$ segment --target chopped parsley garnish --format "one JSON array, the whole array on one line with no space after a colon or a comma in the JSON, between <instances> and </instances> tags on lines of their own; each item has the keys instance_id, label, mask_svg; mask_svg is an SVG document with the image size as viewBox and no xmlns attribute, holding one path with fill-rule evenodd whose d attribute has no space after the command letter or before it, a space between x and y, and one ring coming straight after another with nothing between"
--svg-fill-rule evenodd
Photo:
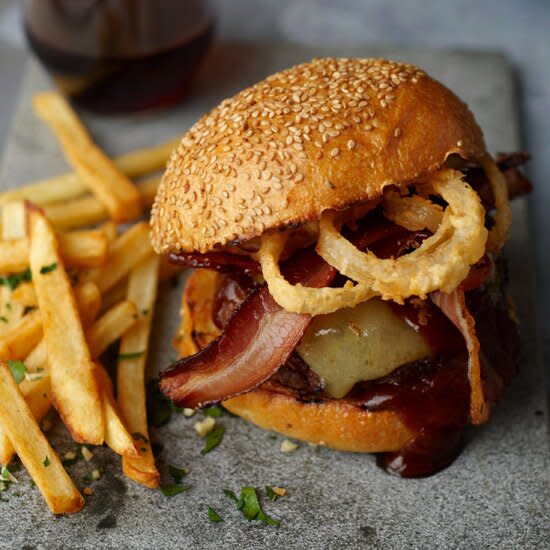
<instances>
[{"instance_id":1,"label":"chopped parsley garnish","mask_svg":"<svg viewBox=\"0 0 550 550\"><path fill-rule=\"evenodd\" d=\"M46 468L47 467L50 465L50 460L48 456L46 456L43 462L43 464Z\"/></svg>"},{"instance_id":2,"label":"chopped parsley garnish","mask_svg":"<svg viewBox=\"0 0 550 550\"><path fill-rule=\"evenodd\" d=\"M225 427L221 425L217 425L205 438L205 445L200 454L206 454L218 446L222 439L225 431Z\"/></svg>"},{"instance_id":3,"label":"chopped parsley garnish","mask_svg":"<svg viewBox=\"0 0 550 550\"><path fill-rule=\"evenodd\" d=\"M280 521L273 519L264 512L259 501L256 489L253 487L242 487L239 499L231 490L225 489L223 493L235 502L237 508L249 521L256 520L272 526L278 526Z\"/></svg>"},{"instance_id":4,"label":"chopped parsley garnish","mask_svg":"<svg viewBox=\"0 0 550 550\"><path fill-rule=\"evenodd\" d=\"M32 274L30 268L28 268L24 271L19 273L9 275L5 277L0 277L0 284L8 287L12 291L16 289L22 282L31 282L32 278ZM6 303L6 308L8 305Z\"/></svg>"},{"instance_id":5,"label":"chopped parsley garnish","mask_svg":"<svg viewBox=\"0 0 550 550\"><path fill-rule=\"evenodd\" d=\"M149 309L142 309L141 313L143 313L141 314L145 316L149 313Z\"/></svg>"},{"instance_id":6,"label":"chopped parsley garnish","mask_svg":"<svg viewBox=\"0 0 550 550\"><path fill-rule=\"evenodd\" d=\"M175 484L181 484L183 477L187 476L188 470L184 468L180 468L170 465L169 466L169 472Z\"/></svg>"},{"instance_id":7,"label":"chopped parsley garnish","mask_svg":"<svg viewBox=\"0 0 550 550\"><path fill-rule=\"evenodd\" d=\"M3 316L0 316L0 321L2 322L7 323L9 322L7 318Z\"/></svg>"},{"instance_id":8,"label":"chopped parsley garnish","mask_svg":"<svg viewBox=\"0 0 550 550\"><path fill-rule=\"evenodd\" d=\"M213 405L202 409L203 414L208 417L218 417L222 416L224 411L221 407L217 405Z\"/></svg>"},{"instance_id":9,"label":"chopped parsley garnish","mask_svg":"<svg viewBox=\"0 0 550 550\"><path fill-rule=\"evenodd\" d=\"M144 354L143 350L139 352L134 352L119 354L119 359L123 360L127 360L142 357Z\"/></svg>"},{"instance_id":10,"label":"chopped parsley garnish","mask_svg":"<svg viewBox=\"0 0 550 550\"><path fill-rule=\"evenodd\" d=\"M12 310L12 306L10 302L7 302L5 305L6 309L10 311Z\"/></svg>"},{"instance_id":11,"label":"chopped parsley garnish","mask_svg":"<svg viewBox=\"0 0 550 550\"><path fill-rule=\"evenodd\" d=\"M0 480L2 483L2 489L0 490L5 490L10 483L17 482L17 480L12 474L12 470L9 465L7 466L2 466L0 470Z\"/></svg>"},{"instance_id":12,"label":"chopped parsley garnish","mask_svg":"<svg viewBox=\"0 0 550 550\"><path fill-rule=\"evenodd\" d=\"M183 409L176 406L160 392L158 385L158 380L153 380L148 384L147 391L147 398L148 416L155 427L160 427L168 423L173 412L182 413Z\"/></svg>"},{"instance_id":13,"label":"chopped parsley garnish","mask_svg":"<svg viewBox=\"0 0 550 550\"><path fill-rule=\"evenodd\" d=\"M47 274L53 271L57 268L58 265L57 262L54 262L54 263L47 265L42 266L40 269L40 274Z\"/></svg>"},{"instance_id":14,"label":"chopped parsley garnish","mask_svg":"<svg viewBox=\"0 0 550 550\"><path fill-rule=\"evenodd\" d=\"M266 486L265 488L266 494L269 499L269 500L274 501L278 499L279 497L279 495L275 492L271 486Z\"/></svg>"},{"instance_id":15,"label":"chopped parsley garnish","mask_svg":"<svg viewBox=\"0 0 550 550\"><path fill-rule=\"evenodd\" d=\"M7 363L13 377L16 383L20 384L25 377L27 370L25 364L21 361L8 360Z\"/></svg>"},{"instance_id":16,"label":"chopped parsley garnish","mask_svg":"<svg viewBox=\"0 0 550 550\"><path fill-rule=\"evenodd\" d=\"M89 485L94 481L98 481L103 476L104 472L104 468L100 466L100 467L96 468L93 470L85 474L82 478L82 480L85 485Z\"/></svg>"},{"instance_id":17,"label":"chopped parsley garnish","mask_svg":"<svg viewBox=\"0 0 550 550\"><path fill-rule=\"evenodd\" d=\"M182 479L187 475L188 471L184 468L180 468L170 465L169 466L169 472L174 482L172 485L161 485L160 489L166 497L172 497L190 489L190 486L186 485L182 485Z\"/></svg>"},{"instance_id":18,"label":"chopped parsley garnish","mask_svg":"<svg viewBox=\"0 0 550 550\"><path fill-rule=\"evenodd\" d=\"M177 495L188 490L191 487L182 485L176 484L172 484L174 485L162 485L160 488L165 497L172 497Z\"/></svg>"},{"instance_id":19,"label":"chopped parsley garnish","mask_svg":"<svg viewBox=\"0 0 550 550\"><path fill-rule=\"evenodd\" d=\"M208 509L208 517L210 521L215 523L224 521L223 519L213 508L209 506Z\"/></svg>"}]
</instances>

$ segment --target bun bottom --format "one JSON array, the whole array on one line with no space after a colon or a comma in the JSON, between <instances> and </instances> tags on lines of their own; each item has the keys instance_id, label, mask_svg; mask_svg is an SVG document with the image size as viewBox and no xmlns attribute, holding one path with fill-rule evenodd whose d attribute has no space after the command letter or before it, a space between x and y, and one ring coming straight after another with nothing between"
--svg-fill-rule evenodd
<instances>
[{"instance_id":1,"label":"bun bottom","mask_svg":"<svg viewBox=\"0 0 550 550\"><path fill-rule=\"evenodd\" d=\"M264 429L271 430L292 438L342 451L377 453L399 451L415 434L405 426L397 414L391 411L367 411L354 404L341 400L328 400L321 402L303 402L290 395L260 388L222 402L223 406L231 412Z\"/></svg>"}]
</instances>

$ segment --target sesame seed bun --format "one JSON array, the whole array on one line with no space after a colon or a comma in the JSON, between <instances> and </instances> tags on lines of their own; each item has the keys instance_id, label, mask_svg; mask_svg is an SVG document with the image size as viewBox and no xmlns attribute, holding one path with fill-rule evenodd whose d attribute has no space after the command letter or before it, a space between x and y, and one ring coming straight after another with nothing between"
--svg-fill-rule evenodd
<instances>
[{"instance_id":1,"label":"sesame seed bun","mask_svg":"<svg viewBox=\"0 0 550 550\"><path fill-rule=\"evenodd\" d=\"M466 159L476 160L486 151L482 133L467 106L445 87L414 66L380 59L329 59L315 60L275 74L222 103L192 127L170 159L152 210L152 243L158 253L181 252L206 252L236 240L247 240L260 235L266 230L319 219L324 210L342 208L350 204L375 198L390 184L401 186L438 169L448 156L455 153Z\"/></svg>"}]
</instances>

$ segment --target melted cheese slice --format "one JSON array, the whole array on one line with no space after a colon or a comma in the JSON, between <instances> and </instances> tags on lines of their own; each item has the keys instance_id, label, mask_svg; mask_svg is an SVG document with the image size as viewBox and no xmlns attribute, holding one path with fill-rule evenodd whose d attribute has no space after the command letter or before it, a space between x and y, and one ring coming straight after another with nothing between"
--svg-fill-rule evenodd
<instances>
[{"instance_id":1,"label":"melted cheese slice","mask_svg":"<svg viewBox=\"0 0 550 550\"><path fill-rule=\"evenodd\" d=\"M347 394L357 382L375 379L389 374L399 366L431 355L431 351L425 340L401 318L395 314L388 304L378 299L372 299L353 308L345 308L330 314L315 317L297 348L298 353L314 372L324 380L327 393L334 398L341 398Z\"/></svg>"}]
</instances>

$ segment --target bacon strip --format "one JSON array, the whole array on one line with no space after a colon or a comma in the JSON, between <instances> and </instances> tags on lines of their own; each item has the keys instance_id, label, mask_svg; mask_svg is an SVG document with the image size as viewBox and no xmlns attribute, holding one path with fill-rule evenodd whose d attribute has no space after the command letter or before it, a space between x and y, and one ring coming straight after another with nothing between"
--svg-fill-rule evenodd
<instances>
[{"instance_id":1,"label":"bacon strip","mask_svg":"<svg viewBox=\"0 0 550 550\"><path fill-rule=\"evenodd\" d=\"M482 424L488 420L491 409L491 403L496 402L496 397L500 392L502 381L498 375L488 364L482 373L480 357L480 344L476 334L475 321L466 304L464 289L461 285L451 293L435 292L430 295L431 299L460 331L464 338L469 356L468 365L468 372L471 391L470 396L470 416L472 424Z\"/></svg>"},{"instance_id":2,"label":"bacon strip","mask_svg":"<svg viewBox=\"0 0 550 550\"><path fill-rule=\"evenodd\" d=\"M298 343L311 320L311 316L292 313L281 308L270 295L266 285L251 294L230 321L221 336L200 352L192 356L181 359L162 375L160 385L161 391L177 405L193 408L219 401L250 390L267 380L286 360ZM293 265L287 266L286 277L294 283L300 282L306 286L320 288L330 284L337 272L311 250L299 255Z\"/></svg>"},{"instance_id":3,"label":"bacon strip","mask_svg":"<svg viewBox=\"0 0 550 550\"><path fill-rule=\"evenodd\" d=\"M518 168L527 162L531 157L525 152L516 152L514 153L499 154L496 159L497 164L505 178L508 189L509 198L513 199L528 194L532 191L532 185L528 178L521 173ZM480 196L483 205L487 208L492 208L494 205L494 199L490 183L487 178L483 170L477 166L470 166L465 169L466 180L476 191Z\"/></svg>"}]
</instances>

